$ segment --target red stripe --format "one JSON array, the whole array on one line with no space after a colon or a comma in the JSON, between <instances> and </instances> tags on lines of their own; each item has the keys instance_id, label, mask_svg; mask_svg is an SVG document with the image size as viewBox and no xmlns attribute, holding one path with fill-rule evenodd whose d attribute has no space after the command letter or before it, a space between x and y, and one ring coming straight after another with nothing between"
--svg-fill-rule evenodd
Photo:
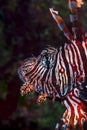
<instances>
[{"instance_id":1,"label":"red stripe","mask_svg":"<svg viewBox=\"0 0 87 130\"><path fill-rule=\"evenodd\" d=\"M73 69L76 73L77 72L78 75L78 70L77 69L79 69L79 71L81 71L80 68L79 63L80 65L80 62L78 58L77 58L77 62L78 66L76 66L75 60L75 56L74 51L72 47L71 45L70 47L72 51L73 58L74 64ZM77 54L75 55L77 56ZM73 47L74 47L74 46L73 45ZM75 51L76 51L76 50L75 49ZM77 67L78 67L79 68L77 68Z\"/></svg>"},{"instance_id":2,"label":"red stripe","mask_svg":"<svg viewBox=\"0 0 87 130\"><path fill-rule=\"evenodd\" d=\"M73 46L76 53L77 59L77 61L79 68L80 71L81 73L80 62L79 56L77 50L74 44L71 45Z\"/></svg>"},{"instance_id":3,"label":"red stripe","mask_svg":"<svg viewBox=\"0 0 87 130\"><path fill-rule=\"evenodd\" d=\"M85 70L86 78L87 76L87 62L85 52L81 42L77 41L77 43L76 43L78 47L82 60L84 69Z\"/></svg>"},{"instance_id":4,"label":"red stripe","mask_svg":"<svg viewBox=\"0 0 87 130\"><path fill-rule=\"evenodd\" d=\"M62 55L65 65L67 73L68 78L67 76L68 80L68 89L69 87L68 92L69 92L70 90L70 86L69 86L71 81L70 73L69 69L69 65L65 56L65 50L63 48L62 53Z\"/></svg>"},{"instance_id":5,"label":"red stripe","mask_svg":"<svg viewBox=\"0 0 87 130\"><path fill-rule=\"evenodd\" d=\"M66 48L68 52L69 60L70 63L69 63L71 66L73 75L74 77L74 71L73 70L74 68L72 67L74 67L71 62L69 51L70 51L67 46L68 46L67 44ZM69 44L69 46L70 46L70 45Z\"/></svg>"}]
</instances>

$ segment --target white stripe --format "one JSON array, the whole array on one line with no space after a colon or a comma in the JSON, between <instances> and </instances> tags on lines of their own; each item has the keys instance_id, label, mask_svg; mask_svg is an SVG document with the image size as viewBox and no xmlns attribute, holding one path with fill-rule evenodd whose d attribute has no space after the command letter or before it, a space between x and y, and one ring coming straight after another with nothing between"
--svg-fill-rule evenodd
<instances>
[{"instance_id":1,"label":"white stripe","mask_svg":"<svg viewBox=\"0 0 87 130\"><path fill-rule=\"evenodd\" d=\"M36 80L41 74L42 73L44 72L42 71L46 71L43 67L42 70L38 73L37 73L32 77L30 77L32 80L33 83L35 79Z\"/></svg>"},{"instance_id":2,"label":"white stripe","mask_svg":"<svg viewBox=\"0 0 87 130\"><path fill-rule=\"evenodd\" d=\"M83 40L82 45L85 52L86 58L87 60L87 51L86 44Z\"/></svg>"},{"instance_id":3,"label":"white stripe","mask_svg":"<svg viewBox=\"0 0 87 130\"><path fill-rule=\"evenodd\" d=\"M60 86L60 91L62 96L64 96L65 90L64 89L64 85L66 80L64 74L65 72L65 69L64 72L64 73L60 74L62 73L58 74L60 75L60 81L61 79ZM61 64L63 65L61 66L62 65L59 66L61 70L63 67L64 70L64 67L63 60L61 54L62 56L61 52L62 54L61 49L60 47L60 49L59 56Z\"/></svg>"},{"instance_id":4,"label":"white stripe","mask_svg":"<svg viewBox=\"0 0 87 130\"><path fill-rule=\"evenodd\" d=\"M64 99L64 104L68 111L67 119L68 123L68 125L71 117L72 112L71 114L71 108L67 101L65 100Z\"/></svg>"},{"instance_id":5,"label":"white stripe","mask_svg":"<svg viewBox=\"0 0 87 130\"><path fill-rule=\"evenodd\" d=\"M64 48L65 50L65 56L69 66L70 77L73 79L73 72L72 67L70 63L68 52L66 48L67 45L65 44Z\"/></svg>"},{"instance_id":6,"label":"white stripe","mask_svg":"<svg viewBox=\"0 0 87 130\"><path fill-rule=\"evenodd\" d=\"M48 80L49 86L51 84L52 85L50 88L53 93L52 87L53 86L52 81L52 72L53 68L49 70L51 71L50 72Z\"/></svg>"},{"instance_id":7,"label":"white stripe","mask_svg":"<svg viewBox=\"0 0 87 130\"><path fill-rule=\"evenodd\" d=\"M39 76L41 77L38 79L38 82L41 81L41 80L43 77L46 71L46 69L42 69L40 72ZM43 70L44 70L44 71L43 72Z\"/></svg>"},{"instance_id":8,"label":"white stripe","mask_svg":"<svg viewBox=\"0 0 87 130\"><path fill-rule=\"evenodd\" d=\"M50 92L48 88L47 84L44 84L48 95L50 94Z\"/></svg>"},{"instance_id":9,"label":"white stripe","mask_svg":"<svg viewBox=\"0 0 87 130\"><path fill-rule=\"evenodd\" d=\"M38 68L36 68L36 70L29 75L30 77L31 78L32 78L37 75L38 75L38 73L43 69L47 69L45 68L41 65L40 67L40 64Z\"/></svg>"},{"instance_id":10,"label":"white stripe","mask_svg":"<svg viewBox=\"0 0 87 130\"><path fill-rule=\"evenodd\" d=\"M57 122L55 129L58 129L59 128L59 124Z\"/></svg>"},{"instance_id":11,"label":"white stripe","mask_svg":"<svg viewBox=\"0 0 87 130\"><path fill-rule=\"evenodd\" d=\"M43 90L45 94L49 94L47 92L47 88L45 83L43 86Z\"/></svg>"},{"instance_id":12,"label":"white stripe","mask_svg":"<svg viewBox=\"0 0 87 130\"><path fill-rule=\"evenodd\" d=\"M78 110L77 106L78 107L77 103L74 101L68 96L69 97L67 97L69 101L73 107L75 115L74 113L75 117L74 118L74 125L76 125L78 121L77 122L77 118L79 118Z\"/></svg>"},{"instance_id":13,"label":"white stripe","mask_svg":"<svg viewBox=\"0 0 87 130\"><path fill-rule=\"evenodd\" d=\"M77 98L73 96L72 99L74 99L77 103L81 103L81 101L77 99Z\"/></svg>"},{"instance_id":14,"label":"white stripe","mask_svg":"<svg viewBox=\"0 0 87 130\"><path fill-rule=\"evenodd\" d=\"M34 72L31 73L30 71L30 77L35 74L36 74L39 68L40 70L42 66L43 67L41 63L38 63L40 64L36 64L38 65L36 66L34 71L32 70L30 70Z\"/></svg>"},{"instance_id":15,"label":"white stripe","mask_svg":"<svg viewBox=\"0 0 87 130\"><path fill-rule=\"evenodd\" d=\"M60 90L62 97L63 95L63 84L61 72L59 76L60 78Z\"/></svg>"},{"instance_id":16,"label":"white stripe","mask_svg":"<svg viewBox=\"0 0 87 130\"><path fill-rule=\"evenodd\" d=\"M60 90L62 97L63 95L63 82L62 75L59 71L59 75L58 73L59 77L60 83ZM60 51L59 54L59 63L58 67L59 65L59 69L60 71L62 67L60 63L61 62L60 55ZM60 47L60 49L61 49L61 48Z\"/></svg>"},{"instance_id":17,"label":"white stripe","mask_svg":"<svg viewBox=\"0 0 87 130\"><path fill-rule=\"evenodd\" d=\"M77 98L79 95L79 90L76 88L74 88L74 94Z\"/></svg>"},{"instance_id":18,"label":"white stripe","mask_svg":"<svg viewBox=\"0 0 87 130\"><path fill-rule=\"evenodd\" d=\"M78 99L78 96L79 96L79 90L77 88L74 88L74 94L75 96L72 96L72 97L76 102L81 103L81 101ZM77 96L75 97L75 96ZM77 98L76 97L77 97Z\"/></svg>"},{"instance_id":19,"label":"white stripe","mask_svg":"<svg viewBox=\"0 0 87 130\"><path fill-rule=\"evenodd\" d=\"M80 67L82 71L84 76L85 76L84 68L82 59L80 53L79 49L75 41L73 42L76 48L77 52L79 56L80 62Z\"/></svg>"},{"instance_id":20,"label":"white stripe","mask_svg":"<svg viewBox=\"0 0 87 130\"><path fill-rule=\"evenodd\" d=\"M78 73L80 75L79 65L77 59L77 55L75 50L73 46L73 44L71 44L72 50L73 48L74 55L75 63L77 67Z\"/></svg>"},{"instance_id":21,"label":"white stripe","mask_svg":"<svg viewBox=\"0 0 87 130\"><path fill-rule=\"evenodd\" d=\"M52 82L53 77L52 76L53 69L50 70L50 75L49 80L51 85L53 89L53 92L55 92L59 98L59 95L57 91Z\"/></svg>"},{"instance_id":22,"label":"white stripe","mask_svg":"<svg viewBox=\"0 0 87 130\"><path fill-rule=\"evenodd\" d=\"M67 46L70 57L70 60L72 64L74 64L72 51L70 47L70 45Z\"/></svg>"},{"instance_id":23,"label":"white stripe","mask_svg":"<svg viewBox=\"0 0 87 130\"><path fill-rule=\"evenodd\" d=\"M62 50L60 53L61 62L64 69L64 75L66 75L62 77L64 77L64 84L67 84L68 83L68 79L66 67L64 61L63 57L62 56Z\"/></svg>"},{"instance_id":24,"label":"white stripe","mask_svg":"<svg viewBox=\"0 0 87 130\"><path fill-rule=\"evenodd\" d=\"M53 68L51 68L50 71L49 82L52 83L52 74Z\"/></svg>"},{"instance_id":25,"label":"white stripe","mask_svg":"<svg viewBox=\"0 0 87 130\"><path fill-rule=\"evenodd\" d=\"M55 73L56 81L56 85L60 84L59 83L59 77L58 72L59 74L58 70L59 72L58 68L59 60L59 53L58 53L56 66L55 69Z\"/></svg>"},{"instance_id":26,"label":"white stripe","mask_svg":"<svg viewBox=\"0 0 87 130\"><path fill-rule=\"evenodd\" d=\"M45 83L48 81L48 77L50 73L50 70L49 70L46 76Z\"/></svg>"},{"instance_id":27,"label":"white stripe","mask_svg":"<svg viewBox=\"0 0 87 130\"><path fill-rule=\"evenodd\" d=\"M47 89L50 94L50 90L49 90L47 82L49 77L50 71L51 70L49 70L46 76L45 82L43 82L47 85Z\"/></svg>"}]
</instances>

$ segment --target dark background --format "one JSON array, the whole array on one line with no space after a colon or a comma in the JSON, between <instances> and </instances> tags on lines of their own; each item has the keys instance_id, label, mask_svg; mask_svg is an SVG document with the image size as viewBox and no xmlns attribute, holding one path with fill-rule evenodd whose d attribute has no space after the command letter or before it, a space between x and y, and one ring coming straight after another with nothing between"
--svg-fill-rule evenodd
<instances>
[{"instance_id":1,"label":"dark background","mask_svg":"<svg viewBox=\"0 0 87 130\"><path fill-rule=\"evenodd\" d=\"M0 0L0 129L9 129L7 128L14 130L14 129L25 130L53 130L55 127L56 123L58 120L62 115L64 110L63 106L62 106L57 102L48 101L40 105L36 104L37 96L35 95L27 95L22 97L20 94L20 87L22 83L19 78L17 72L18 68L24 59L27 58L31 57L32 55L37 56L38 56L43 49L49 45L58 48L66 42L68 42L66 38L64 37L62 32L58 29L56 24L53 19L49 11L49 7L54 7L57 11L58 9L61 16L62 16L69 28L70 28L71 25L69 21L69 15L68 4L67 0ZM87 4L86 0L85 1L85 3L79 13L80 23L82 24L84 33L87 29Z\"/></svg>"}]
</instances>

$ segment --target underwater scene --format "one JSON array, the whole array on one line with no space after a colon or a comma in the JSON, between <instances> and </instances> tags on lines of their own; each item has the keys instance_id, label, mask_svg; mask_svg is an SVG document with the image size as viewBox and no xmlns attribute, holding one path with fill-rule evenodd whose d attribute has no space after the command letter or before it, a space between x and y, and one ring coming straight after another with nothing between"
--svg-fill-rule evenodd
<instances>
[{"instance_id":1,"label":"underwater scene","mask_svg":"<svg viewBox=\"0 0 87 130\"><path fill-rule=\"evenodd\" d=\"M0 42L1 57L0 68L0 129L6 129L33 130L87 130L87 31L87 27L86 23L87 17L86 13L87 9L87 0L51 0L53 1L45 0L47 1L41 0L9 0L5 1L1 0L0 3Z\"/></svg>"}]
</instances>

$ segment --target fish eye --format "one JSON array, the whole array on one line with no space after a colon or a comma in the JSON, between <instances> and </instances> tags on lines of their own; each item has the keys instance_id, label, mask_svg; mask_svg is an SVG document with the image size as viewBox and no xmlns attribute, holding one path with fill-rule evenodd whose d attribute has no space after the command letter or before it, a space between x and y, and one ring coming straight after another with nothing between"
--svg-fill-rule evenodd
<instances>
[{"instance_id":1,"label":"fish eye","mask_svg":"<svg viewBox=\"0 0 87 130\"><path fill-rule=\"evenodd\" d=\"M43 66L48 69L52 68L54 65L54 60L53 56L49 55L45 55L43 56L41 61Z\"/></svg>"},{"instance_id":2,"label":"fish eye","mask_svg":"<svg viewBox=\"0 0 87 130\"><path fill-rule=\"evenodd\" d=\"M47 68L47 57L45 56L43 56L41 61L43 66Z\"/></svg>"}]
</instances>

